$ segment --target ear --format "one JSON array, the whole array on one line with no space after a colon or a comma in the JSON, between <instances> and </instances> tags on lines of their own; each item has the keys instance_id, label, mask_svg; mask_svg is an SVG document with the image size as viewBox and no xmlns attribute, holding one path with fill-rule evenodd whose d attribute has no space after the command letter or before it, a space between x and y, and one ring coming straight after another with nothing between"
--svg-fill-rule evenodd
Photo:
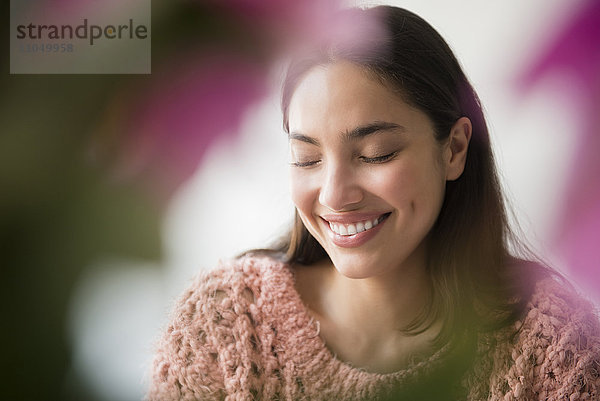
<instances>
[{"instance_id":1,"label":"ear","mask_svg":"<svg viewBox=\"0 0 600 401\"><path fill-rule=\"evenodd\" d=\"M472 125L470 119L466 117L462 117L456 121L451 130L445 151L446 173L446 180L453 181L457 179L462 175L466 161L468 148L472 132Z\"/></svg>"}]
</instances>

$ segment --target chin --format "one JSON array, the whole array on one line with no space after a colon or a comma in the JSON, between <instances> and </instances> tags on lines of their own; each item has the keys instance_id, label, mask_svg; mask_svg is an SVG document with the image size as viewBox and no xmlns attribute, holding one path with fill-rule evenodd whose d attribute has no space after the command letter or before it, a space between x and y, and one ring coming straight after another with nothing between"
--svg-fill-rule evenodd
<instances>
[{"instance_id":1,"label":"chin","mask_svg":"<svg viewBox=\"0 0 600 401\"><path fill-rule=\"evenodd\" d=\"M364 279L376 276L380 273L376 267L378 265L363 261L355 257L343 258L348 260L340 260L340 258L330 257L336 270L345 277L351 279Z\"/></svg>"},{"instance_id":2,"label":"chin","mask_svg":"<svg viewBox=\"0 0 600 401\"><path fill-rule=\"evenodd\" d=\"M340 269L336 267L336 270L345 277L351 279L357 279L355 280L366 279L372 276L363 271L360 271L360 269L350 269L348 270Z\"/></svg>"}]
</instances>

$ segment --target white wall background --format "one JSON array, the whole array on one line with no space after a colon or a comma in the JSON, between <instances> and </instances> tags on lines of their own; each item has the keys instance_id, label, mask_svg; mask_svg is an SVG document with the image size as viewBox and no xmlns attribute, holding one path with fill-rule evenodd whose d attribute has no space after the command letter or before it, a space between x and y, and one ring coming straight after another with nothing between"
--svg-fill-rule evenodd
<instances>
[{"instance_id":1,"label":"white wall background","mask_svg":"<svg viewBox=\"0 0 600 401\"><path fill-rule=\"evenodd\" d=\"M211 149L197 173L174 198L164 222L164 243L167 258L161 271L133 261L101 261L89 269L73 299L72 324L69 330L75 349L74 372L84 375L101 399L114 401L141 399L146 383L143 378L151 357L151 346L164 323L173 298L182 291L189 279L200 270L214 266L219 258L232 256L245 249L264 246L282 232L291 219L292 207L287 191L287 143L281 127L277 88L278 82L274 78L273 95L248 112L238 142L220 142ZM578 124L576 105L565 101L570 88L556 77L549 78L526 95L518 92L515 79L534 59L575 10L580 0L511 0L495 1L465 0L457 1L407 0L387 2L416 12L438 29L455 51L478 92L485 107L502 178L526 237L541 254L560 267L559 257L551 252L551 242L574 144L572 133ZM121 270L114 267L121 263L134 264L137 268ZM372 2L348 1L349 5L378 4ZM281 71L274 69L273 76L278 79Z\"/></svg>"}]
</instances>

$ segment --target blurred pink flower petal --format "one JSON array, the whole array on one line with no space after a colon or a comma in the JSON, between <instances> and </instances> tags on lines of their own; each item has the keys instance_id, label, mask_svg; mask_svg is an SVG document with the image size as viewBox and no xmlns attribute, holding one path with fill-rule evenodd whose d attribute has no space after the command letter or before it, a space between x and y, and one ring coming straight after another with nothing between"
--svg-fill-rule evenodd
<instances>
[{"instance_id":1,"label":"blurred pink flower petal","mask_svg":"<svg viewBox=\"0 0 600 401\"><path fill-rule=\"evenodd\" d=\"M294 53L315 45L334 42L359 49L371 47L384 32L379 21L354 9L343 9L341 0L308 0L304 1L286 0L203 0L229 12L243 20L252 32L262 32L265 42L272 45L278 52L289 52Z\"/></svg>"},{"instance_id":2,"label":"blurred pink flower petal","mask_svg":"<svg viewBox=\"0 0 600 401\"><path fill-rule=\"evenodd\" d=\"M120 173L130 176L150 172L159 179L162 188L174 188L194 172L209 146L216 140L235 136L248 106L262 97L267 92L266 72L263 66L234 55L206 55L195 59L184 59L178 64L153 77L153 85L141 94L128 125L123 164Z\"/></svg>"},{"instance_id":3,"label":"blurred pink flower petal","mask_svg":"<svg viewBox=\"0 0 600 401\"><path fill-rule=\"evenodd\" d=\"M582 3L573 19L559 35L543 55L529 70L523 78L523 82L530 84L534 82L543 75L550 70L558 70L570 75L586 84L597 83L600 79L599 69L600 63L600 0L587 0ZM598 89L592 86L587 88L592 91Z\"/></svg>"},{"instance_id":4,"label":"blurred pink flower petal","mask_svg":"<svg viewBox=\"0 0 600 401\"><path fill-rule=\"evenodd\" d=\"M562 225L557 242L575 278L594 290L596 296L600 296L600 259L598 249L600 234L600 159L597 154L600 149L600 117L599 113L600 107L600 1L589 0L583 3L579 11L546 52L524 77L523 81L528 87L549 71L562 73L570 82L576 83L578 99L575 99L581 110L580 114L584 120L582 132L573 132L578 138L578 146L571 172L562 219Z\"/></svg>"}]
</instances>

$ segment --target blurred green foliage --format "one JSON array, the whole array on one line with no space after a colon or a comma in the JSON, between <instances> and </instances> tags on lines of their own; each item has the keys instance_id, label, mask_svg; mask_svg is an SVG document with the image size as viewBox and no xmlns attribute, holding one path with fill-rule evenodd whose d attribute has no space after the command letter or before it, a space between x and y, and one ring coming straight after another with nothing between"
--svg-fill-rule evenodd
<instances>
[{"instance_id":1,"label":"blurred green foliage","mask_svg":"<svg viewBox=\"0 0 600 401\"><path fill-rule=\"evenodd\" d=\"M68 377L71 356L66 337L67 314L71 293L83 269L99 258L116 256L129 258L158 260L161 256L160 223L169 195L152 193L152 175L143 175L124 180L115 180L111 163L118 155L123 127L113 127L105 121L110 119L110 106L119 101L118 97L153 84L154 75L9 75L9 4L3 1L0 35L4 38L1 45L0 108L0 241L2 253L1 271L2 339L3 343L0 400L95 400L79 377ZM244 26L222 10L195 2L153 2L152 31L152 70L159 70L181 52L192 52L204 46L248 49L249 35ZM98 159L91 150L94 143L105 150Z\"/></svg>"}]
</instances>

